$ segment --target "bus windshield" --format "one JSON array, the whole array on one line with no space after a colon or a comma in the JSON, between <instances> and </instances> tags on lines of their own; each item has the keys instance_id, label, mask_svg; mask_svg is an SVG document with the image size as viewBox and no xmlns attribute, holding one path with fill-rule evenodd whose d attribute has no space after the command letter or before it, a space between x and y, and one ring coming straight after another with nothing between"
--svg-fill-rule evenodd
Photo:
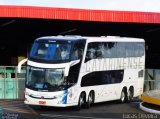
<instances>
[{"instance_id":1,"label":"bus windshield","mask_svg":"<svg viewBox=\"0 0 160 119\"><path fill-rule=\"evenodd\" d=\"M64 90L65 88L66 82L65 84L64 77L64 69L46 69L38 68L27 66L27 68L26 87L27 87L34 90L49 91L57 91Z\"/></svg>"},{"instance_id":2,"label":"bus windshield","mask_svg":"<svg viewBox=\"0 0 160 119\"><path fill-rule=\"evenodd\" d=\"M60 62L64 62L68 60L69 60L71 51L71 44L69 43L58 43L54 42L56 43L40 42L35 42L33 45L33 46L30 53L30 59L34 59L42 61Z\"/></svg>"}]
</instances>

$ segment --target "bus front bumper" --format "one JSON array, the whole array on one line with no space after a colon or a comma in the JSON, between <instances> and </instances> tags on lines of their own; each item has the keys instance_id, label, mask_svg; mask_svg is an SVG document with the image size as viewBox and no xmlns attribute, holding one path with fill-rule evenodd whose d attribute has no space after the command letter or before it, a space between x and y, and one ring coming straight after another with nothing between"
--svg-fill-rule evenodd
<instances>
[{"instance_id":1,"label":"bus front bumper","mask_svg":"<svg viewBox=\"0 0 160 119\"><path fill-rule=\"evenodd\" d=\"M63 101L62 98L52 99L38 99L27 96L25 96L25 100L24 103L28 105L32 105L45 106L61 107L76 106L77 105L77 103L68 103Z\"/></svg>"}]
</instances>

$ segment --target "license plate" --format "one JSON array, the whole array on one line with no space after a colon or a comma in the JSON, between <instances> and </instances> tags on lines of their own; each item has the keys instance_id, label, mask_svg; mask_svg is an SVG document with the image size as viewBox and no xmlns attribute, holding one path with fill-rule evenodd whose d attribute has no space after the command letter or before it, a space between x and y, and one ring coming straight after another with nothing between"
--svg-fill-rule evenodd
<instances>
[{"instance_id":1,"label":"license plate","mask_svg":"<svg viewBox=\"0 0 160 119\"><path fill-rule=\"evenodd\" d=\"M40 106L41 105L45 105L46 103L46 101L39 101Z\"/></svg>"}]
</instances>

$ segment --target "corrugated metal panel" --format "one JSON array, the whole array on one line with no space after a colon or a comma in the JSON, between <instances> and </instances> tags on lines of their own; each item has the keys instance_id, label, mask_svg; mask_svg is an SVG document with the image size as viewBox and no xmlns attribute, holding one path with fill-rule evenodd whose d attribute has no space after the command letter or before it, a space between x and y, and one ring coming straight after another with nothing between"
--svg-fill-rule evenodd
<instances>
[{"instance_id":1,"label":"corrugated metal panel","mask_svg":"<svg viewBox=\"0 0 160 119\"><path fill-rule=\"evenodd\" d=\"M39 7L13 6L0 6L0 17L9 17L28 18L38 18L51 19L55 19L74 20L90 21L109 22L130 22L149 23L160 23L160 13L142 12L137 12L119 11L100 10L89 10L77 9L59 8L51 8Z\"/></svg>"}]
</instances>

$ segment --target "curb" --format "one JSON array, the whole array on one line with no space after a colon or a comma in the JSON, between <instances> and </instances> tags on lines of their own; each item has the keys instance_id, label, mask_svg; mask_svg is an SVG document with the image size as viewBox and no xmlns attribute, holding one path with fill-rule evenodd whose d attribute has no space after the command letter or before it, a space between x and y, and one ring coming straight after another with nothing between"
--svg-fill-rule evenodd
<instances>
[{"instance_id":1,"label":"curb","mask_svg":"<svg viewBox=\"0 0 160 119\"><path fill-rule=\"evenodd\" d=\"M160 107L160 99L149 95L144 95L144 93L141 97L141 99L144 103L145 102L152 104L159 105Z\"/></svg>"},{"instance_id":2,"label":"curb","mask_svg":"<svg viewBox=\"0 0 160 119\"><path fill-rule=\"evenodd\" d=\"M154 113L160 115L160 111L148 108L142 105L143 102L141 102L140 105L140 109L146 112L150 113Z\"/></svg>"}]
</instances>

